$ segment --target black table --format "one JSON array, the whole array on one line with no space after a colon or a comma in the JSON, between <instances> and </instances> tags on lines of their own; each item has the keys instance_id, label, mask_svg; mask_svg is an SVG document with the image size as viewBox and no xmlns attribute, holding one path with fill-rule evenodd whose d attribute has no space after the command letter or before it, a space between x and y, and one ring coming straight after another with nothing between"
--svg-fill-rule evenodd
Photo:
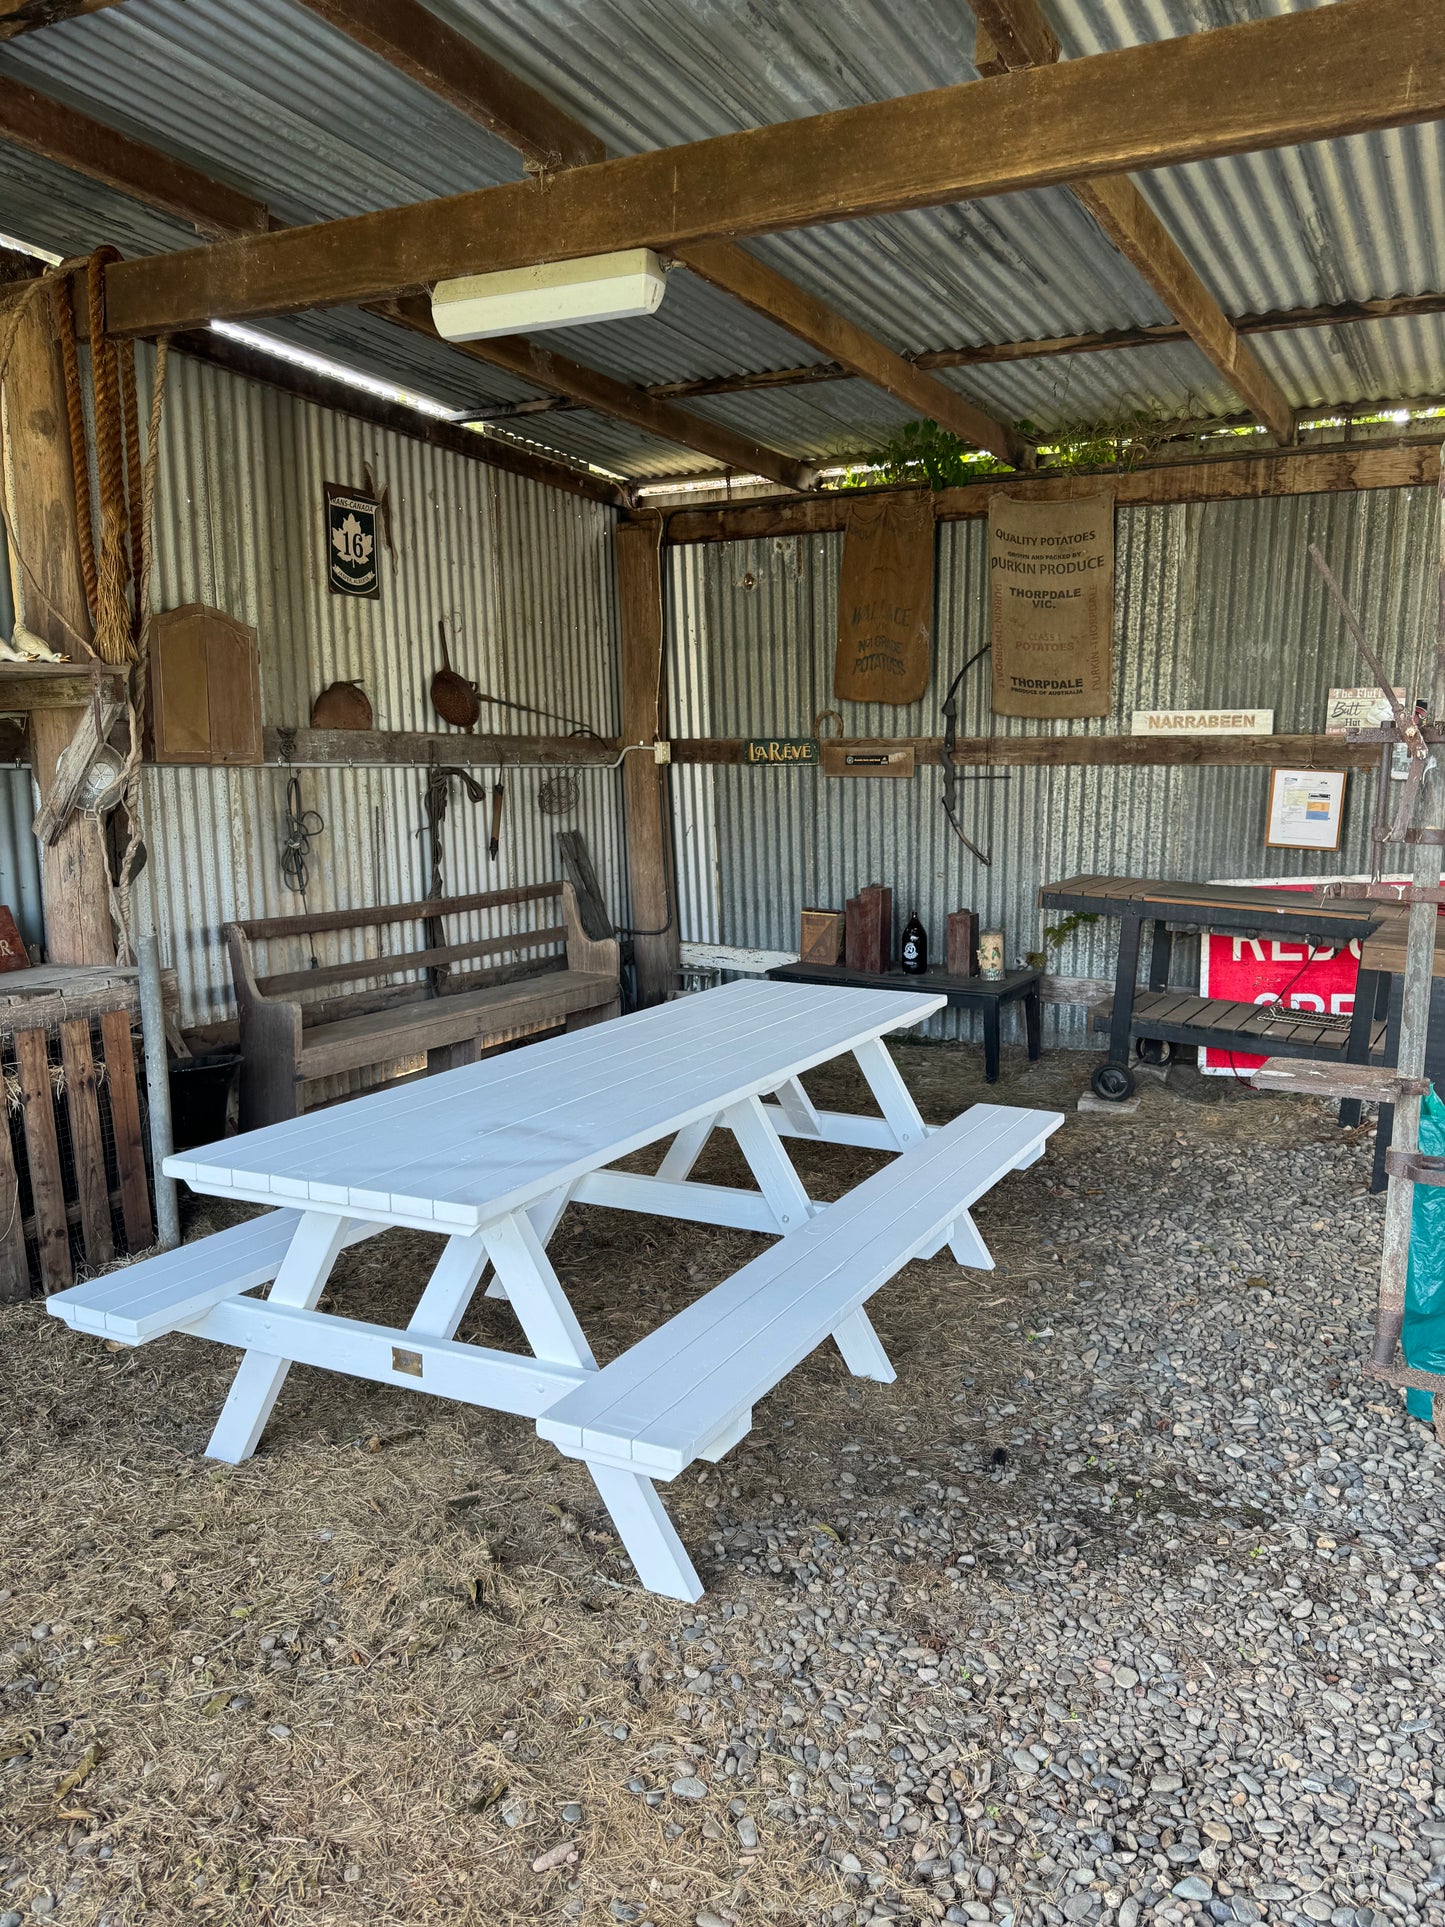
<instances>
[{"instance_id":1,"label":"black table","mask_svg":"<svg viewBox=\"0 0 1445 1927\"><path fill-rule=\"evenodd\" d=\"M1353 1021L1347 1032L1298 1011L1272 1017L1266 1006L1203 997L1168 988L1173 936L1179 932L1231 931L1237 934L1299 937L1316 947L1342 948L1367 936L1389 918L1389 907L1362 900L1328 898L1319 892L1089 875L1041 886L1041 906L1121 920L1113 1007L1104 1022L1109 1034L1108 1058L1090 1078L1097 1095L1118 1102L1132 1094L1131 1046L1188 1044L1244 1054L1328 1058L1363 1064L1384 1048L1386 976L1360 967ZM1136 982L1144 924L1153 925L1147 989ZM1358 1104L1341 1111L1341 1122L1358 1121Z\"/></svg>"},{"instance_id":2,"label":"black table","mask_svg":"<svg viewBox=\"0 0 1445 1927\"><path fill-rule=\"evenodd\" d=\"M1036 1062L1040 1055L1041 1014L1040 995L1041 972L1033 970L1012 971L998 980L959 976L938 968L915 974L896 969L881 973L850 969L844 965L819 965L799 963L776 967L766 974L775 981L942 994L951 1006L981 1010L984 1022L985 1078L991 1084L998 1081L1000 1058L1000 1006L1009 1001L1022 1001L1029 1059Z\"/></svg>"}]
</instances>

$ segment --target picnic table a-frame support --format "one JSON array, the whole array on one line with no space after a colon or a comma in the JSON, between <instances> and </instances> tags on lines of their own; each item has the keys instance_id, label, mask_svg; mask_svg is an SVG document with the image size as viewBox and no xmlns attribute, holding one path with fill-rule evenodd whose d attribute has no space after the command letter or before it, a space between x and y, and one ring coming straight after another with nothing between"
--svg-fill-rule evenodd
<instances>
[{"instance_id":1,"label":"picnic table a-frame support","mask_svg":"<svg viewBox=\"0 0 1445 1927\"><path fill-rule=\"evenodd\" d=\"M534 1418L598 1367L545 1248L568 1202L585 1202L785 1236L818 1210L796 1173L779 1134L898 1152L922 1142L928 1130L884 1044L874 1037L853 1051L881 1117L818 1111L796 1077L783 1081L769 1102L751 1095L677 1132L654 1178L605 1169L591 1173L474 1233L449 1237L408 1325L399 1331L316 1310L341 1249L380 1228L328 1212L304 1211L267 1300L237 1297L215 1306L187 1329L245 1351L207 1449L208 1456L234 1464L253 1454L293 1361L311 1363L391 1384L402 1374L414 1389ZM702 1586L649 1478L598 1463L588 1469L639 1576L649 1589L684 1598L700 1597ZM454 1336L489 1265L495 1274L488 1292L509 1302L533 1355L529 1358L455 1340ZM859 1306L831 1334L850 1374L883 1383L896 1375L867 1313ZM690 1174L713 1131L730 1130L758 1187L756 1191L696 1183ZM992 1263L966 1212L953 1242L960 1264Z\"/></svg>"}]
</instances>

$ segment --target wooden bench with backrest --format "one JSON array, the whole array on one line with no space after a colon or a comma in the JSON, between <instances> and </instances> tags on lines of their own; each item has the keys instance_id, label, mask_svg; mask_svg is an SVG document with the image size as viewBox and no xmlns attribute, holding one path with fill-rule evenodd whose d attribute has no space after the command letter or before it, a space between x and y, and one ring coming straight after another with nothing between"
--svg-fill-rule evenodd
<instances>
[{"instance_id":1,"label":"wooden bench with backrest","mask_svg":"<svg viewBox=\"0 0 1445 1927\"><path fill-rule=\"evenodd\" d=\"M471 1062L489 1042L557 1027L578 1028L619 1012L619 942L586 935L572 883L558 881L443 899L234 922L226 926L242 1053L240 1125L245 1131L299 1115L305 1082L425 1055L429 1073ZM327 933L374 931L400 924L421 925L423 947L260 975L255 946ZM560 919L500 933L442 942L446 919L526 906ZM527 961L454 979L454 966L510 955ZM359 983L369 987L349 994L329 995L334 986Z\"/></svg>"},{"instance_id":2,"label":"wooden bench with backrest","mask_svg":"<svg viewBox=\"0 0 1445 1927\"><path fill-rule=\"evenodd\" d=\"M751 1429L753 1406L819 1345L834 1336L854 1373L889 1382L895 1374L861 1311L867 1300L913 1258L932 1256L947 1244L960 1266L991 1270L994 1263L974 1225L968 1208L1007 1173L1036 1162L1063 1117L1055 1113L978 1104L903 1153L835 1203L816 1208L814 1216L547 1409L536 1429L568 1456L668 1482L700 1457L716 1461Z\"/></svg>"}]
</instances>

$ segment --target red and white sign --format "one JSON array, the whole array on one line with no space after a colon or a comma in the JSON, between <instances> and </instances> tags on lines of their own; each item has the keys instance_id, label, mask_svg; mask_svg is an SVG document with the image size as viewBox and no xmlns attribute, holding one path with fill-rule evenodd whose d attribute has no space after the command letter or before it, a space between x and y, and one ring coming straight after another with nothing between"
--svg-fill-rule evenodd
<instances>
[{"instance_id":1,"label":"red and white sign","mask_svg":"<svg viewBox=\"0 0 1445 1927\"><path fill-rule=\"evenodd\" d=\"M1346 1017L1353 1013L1360 944L1353 940L1345 950L1313 949L1300 938L1245 937L1232 934L1206 934L1201 938L1200 995L1207 997L1268 1005L1282 996L1286 1008ZM1211 1049L1200 1052L1199 1067L1202 1073L1223 1076L1246 1075L1265 1061L1264 1057ZM1254 887L1281 890L1309 890L1326 881L1367 879L1320 879L1305 880L1232 880L1233 887Z\"/></svg>"}]
</instances>

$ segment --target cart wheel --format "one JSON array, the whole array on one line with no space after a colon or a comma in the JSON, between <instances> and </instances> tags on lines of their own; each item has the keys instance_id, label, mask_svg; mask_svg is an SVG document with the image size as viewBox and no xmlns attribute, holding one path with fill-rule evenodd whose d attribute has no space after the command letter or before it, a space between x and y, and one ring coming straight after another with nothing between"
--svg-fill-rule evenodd
<instances>
[{"instance_id":1,"label":"cart wheel","mask_svg":"<svg viewBox=\"0 0 1445 1927\"><path fill-rule=\"evenodd\" d=\"M1097 1096L1110 1102L1123 1101L1132 1096L1135 1090L1135 1079L1128 1068L1106 1063L1097 1067L1091 1075L1091 1087Z\"/></svg>"},{"instance_id":2,"label":"cart wheel","mask_svg":"<svg viewBox=\"0 0 1445 1927\"><path fill-rule=\"evenodd\" d=\"M1152 1065L1163 1066L1171 1063L1173 1054L1173 1044L1167 1041L1155 1039L1140 1039L1137 1046L1137 1055L1140 1062Z\"/></svg>"}]
</instances>

